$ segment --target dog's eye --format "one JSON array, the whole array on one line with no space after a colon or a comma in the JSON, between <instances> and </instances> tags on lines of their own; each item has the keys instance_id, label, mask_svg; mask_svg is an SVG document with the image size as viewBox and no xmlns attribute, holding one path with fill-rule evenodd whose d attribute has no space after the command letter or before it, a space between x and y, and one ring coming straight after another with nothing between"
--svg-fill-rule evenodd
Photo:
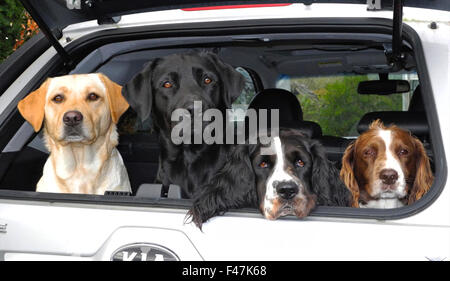
<instances>
[{"instance_id":1,"label":"dog's eye","mask_svg":"<svg viewBox=\"0 0 450 281\"><path fill-rule=\"evenodd\" d=\"M56 103L60 103L64 100L64 96L62 95L55 95L57 96L53 97L52 101Z\"/></svg>"},{"instance_id":2,"label":"dog's eye","mask_svg":"<svg viewBox=\"0 0 450 281\"><path fill-rule=\"evenodd\" d=\"M295 166L298 167L304 167L305 163L301 160L299 159L295 161Z\"/></svg>"},{"instance_id":3,"label":"dog's eye","mask_svg":"<svg viewBox=\"0 0 450 281\"><path fill-rule=\"evenodd\" d=\"M268 163L266 161L262 161L259 165L259 167L263 168L267 168L268 167Z\"/></svg>"},{"instance_id":4,"label":"dog's eye","mask_svg":"<svg viewBox=\"0 0 450 281\"><path fill-rule=\"evenodd\" d=\"M366 149L363 153L365 157L371 157L375 156L376 153L374 149L370 148L368 149Z\"/></svg>"},{"instance_id":5,"label":"dog's eye","mask_svg":"<svg viewBox=\"0 0 450 281\"><path fill-rule=\"evenodd\" d=\"M399 156L404 156L408 155L409 151L405 149L401 149L398 153Z\"/></svg>"},{"instance_id":6,"label":"dog's eye","mask_svg":"<svg viewBox=\"0 0 450 281\"><path fill-rule=\"evenodd\" d=\"M89 93L89 95L87 97L88 100L91 101L95 101L99 99L99 96L97 94L93 93Z\"/></svg>"},{"instance_id":7,"label":"dog's eye","mask_svg":"<svg viewBox=\"0 0 450 281\"><path fill-rule=\"evenodd\" d=\"M204 84L208 85L209 84L213 81L212 80L210 77L205 77L204 80Z\"/></svg>"},{"instance_id":8,"label":"dog's eye","mask_svg":"<svg viewBox=\"0 0 450 281\"><path fill-rule=\"evenodd\" d=\"M171 82L167 81L163 83L163 87L166 88L172 88L173 86L173 84Z\"/></svg>"}]
</instances>

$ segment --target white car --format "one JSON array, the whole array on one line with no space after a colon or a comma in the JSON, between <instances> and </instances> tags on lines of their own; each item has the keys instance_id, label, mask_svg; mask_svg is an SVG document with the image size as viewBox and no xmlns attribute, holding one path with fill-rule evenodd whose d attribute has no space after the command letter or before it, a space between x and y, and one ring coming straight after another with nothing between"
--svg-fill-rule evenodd
<instances>
[{"instance_id":1,"label":"white car","mask_svg":"<svg viewBox=\"0 0 450 281\"><path fill-rule=\"evenodd\" d=\"M243 1L232 1L236 6L225 6L219 1L129 1L21 0L25 7L38 24L41 31L0 65L0 260L362 260L448 260L450 256L450 190L447 180L450 143L450 2L446 0L427 1L339 0L298 1L284 4L269 4L277 1L253 1L251 6ZM186 52L193 49L211 51L243 73L247 79L247 86L235 108L243 108L254 95L265 88L284 88L296 94L302 103L304 118L319 124L323 132L319 138L326 147L328 156L338 167L346 145L359 134L357 123L366 113L386 110L421 116L420 120L403 118L403 125L413 133L418 121L427 131L420 136L432 161L435 180L428 193L412 205L391 209L328 207L319 206L305 219L289 216L273 221L266 220L256 209L233 210L206 222L201 232L193 223L184 222L192 200L182 198L176 187L161 198L161 186L153 183L158 165L158 145L147 124L119 124L120 140L118 148L124 160L133 190L133 196L36 193L35 188L48 154L41 138L19 114L16 104L48 77L76 73L102 72L122 86L149 61L168 54ZM402 94L379 96L357 95L357 81L386 79L391 78L406 80L412 89ZM337 97L341 93L352 95L355 102L327 104L319 110L316 106L325 95Z\"/></svg>"}]
</instances>

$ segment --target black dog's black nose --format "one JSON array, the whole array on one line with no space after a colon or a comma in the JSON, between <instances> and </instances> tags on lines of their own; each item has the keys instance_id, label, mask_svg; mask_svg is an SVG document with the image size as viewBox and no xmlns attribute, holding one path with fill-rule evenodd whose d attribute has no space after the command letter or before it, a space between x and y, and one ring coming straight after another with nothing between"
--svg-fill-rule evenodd
<instances>
[{"instance_id":1,"label":"black dog's black nose","mask_svg":"<svg viewBox=\"0 0 450 281\"><path fill-rule=\"evenodd\" d=\"M398 174L395 170L391 169L383 169L380 173L379 177L385 185L386 184L394 184L398 179Z\"/></svg>"},{"instance_id":2,"label":"black dog's black nose","mask_svg":"<svg viewBox=\"0 0 450 281\"><path fill-rule=\"evenodd\" d=\"M299 191L298 185L294 182L290 181L288 182L281 182L276 185L276 191L281 198L286 199L286 200L291 199L295 196L296 196Z\"/></svg>"},{"instance_id":3,"label":"black dog's black nose","mask_svg":"<svg viewBox=\"0 0 450 281\"><path fill-rule=\"evenodd\" d=\"M64 124L68 126L75 126L79 124L80 124L83 119L83 115L78 111L69 111L64 114L63 119Z\"/></svg>"}]
</instances>

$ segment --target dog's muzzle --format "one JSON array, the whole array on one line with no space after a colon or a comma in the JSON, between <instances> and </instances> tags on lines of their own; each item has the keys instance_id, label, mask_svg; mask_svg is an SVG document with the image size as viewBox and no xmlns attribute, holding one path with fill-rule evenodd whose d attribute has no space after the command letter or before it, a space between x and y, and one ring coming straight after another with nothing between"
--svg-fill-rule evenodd
<instances>
[{"instance_id":1,"label":"dog's muzzle","mask_svg":"<svg viewBox=\"0 0 450 281\"><path fill-rule=\"evenodd\" d=\"M78 111L69 111L64 114L63 119L64 124L67 126L73 127L78 125L81 124L81 123L83 119L83 115Z\"/></svg>"},{"instance_id":2,"label":"dog's muzzle","mask_svg":"<svg viewBox=\"0 0 450 281\"><path fill-rule=\"evenodd\" d=\"M81 127L81 125L83 121L83 115L78 111L69 111L64 114L63 118L64 128L64 132L65 140L71 142L81 141L84 137L83 136L83 131Z\"/></svg>"},{"instance_id":3,"label":"dog's muzzle","mask_svg":"<svg viewBox=\"0 0 450 281\"><path fill-rule=\"evenodd\" d=\"M289 200L296 196L299 192L299 188L297 184L293 181L284 181L280 182L276 181L273 184L278 196L285 200Z\"/></svg>"},{"instance_id":4,"label":"dog's muzzle","mask_svg":"<svg viewBox=\"0 0 450 281\"><path fill-rule=\"evenodd\" d=\"M310 211L314 208L316 199L314 195L311 195L305 191L303 187L294 181L274 181L273 186L276 196L273 198L268 200L267 204L263 206L263 213L267 219L276 219L283 216L292 215L302 218L308 215Z\"/></svg>"},{"instance_id":5,"label":"dog's muzzle","mask_svg":"<svg viewBox=\"0 0 450 281\"><path fill-rule=\"evenodd\" d=\"M375 197L378 197L384 199L401 198L407 195L406 194L403 189L400 181L399 183L399 176L397 172L393 169L382 169L379 174L379 195Z\"/></svg>"}]
</instances>

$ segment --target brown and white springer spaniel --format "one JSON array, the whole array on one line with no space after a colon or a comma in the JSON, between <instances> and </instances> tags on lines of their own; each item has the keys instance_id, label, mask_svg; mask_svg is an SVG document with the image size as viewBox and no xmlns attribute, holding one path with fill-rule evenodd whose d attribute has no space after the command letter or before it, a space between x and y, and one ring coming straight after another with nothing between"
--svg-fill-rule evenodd
<instances>
[{"instance_id":1,"label":"brown and white springer spaniel","mask_svg":"<svg viewBox=\"0 0 450 281\"><path fill-rule=\"evenodd\" d=\"M342 160L342 168L339 176L350 190L353 198L352 207L395 208L410 204L421 198L428 190L432 184L434 178L431 170L429 161L422 143L408 132L393 125L386 128L379 119L371 123L368 130L359 136L357 140L347 147Z\"/></svg>"}]
</instances>

